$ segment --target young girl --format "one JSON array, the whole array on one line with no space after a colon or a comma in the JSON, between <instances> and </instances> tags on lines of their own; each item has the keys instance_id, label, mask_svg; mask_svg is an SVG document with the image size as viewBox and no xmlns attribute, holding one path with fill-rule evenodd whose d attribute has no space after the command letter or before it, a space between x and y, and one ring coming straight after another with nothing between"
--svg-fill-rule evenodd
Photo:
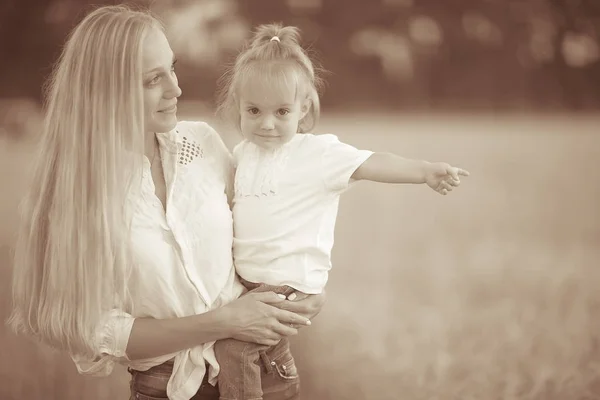
<instances>
[{"instance_id":1,"label":"young girl","mask_svg":"<svg viewBox=\"0 0 600 400\"><path fill-rule=\"evenodd\" d=\"M319 116L318 78L311 61L299 44L298 28L275 25L264 25L259 27L249 47L240 54L228 74L219 111L236 123L245 139L234 148L233 155L237 168L234 183L233 209L234 221L234 257L236 269L248 291L274 291L284 295L296 289L307 294L320 293L327 282L339 198L352 181L367 180L388 183L423 183L444 196L460 183L459 176L468 176L467 171L446 164L406 159L393 154L360 150L341 142L332 134L315 135L310 133ZM216 352L220 365L219 386L222 399L262 399L260 371L263 367L285 380L298 379L291 354L282 366L260 365L264 346L232 340L217 341Z\"/></svg>"}]
</instances>

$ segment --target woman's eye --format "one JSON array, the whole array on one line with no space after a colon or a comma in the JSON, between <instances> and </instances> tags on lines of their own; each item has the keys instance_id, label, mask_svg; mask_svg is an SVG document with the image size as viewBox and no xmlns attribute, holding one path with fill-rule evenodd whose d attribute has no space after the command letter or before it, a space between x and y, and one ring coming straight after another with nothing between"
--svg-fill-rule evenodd
<instances>
[{"instance_id":1,"label":"woman's eye","mask_svg":"<svg viewBox=\"0 0 600 400\"><path fill-rule=\"evenodd\" d=\"M160 79L160 76L157 76L155 77L147 83L150 85L154 85L158 83Z\"/></svg>"}]
</instances>

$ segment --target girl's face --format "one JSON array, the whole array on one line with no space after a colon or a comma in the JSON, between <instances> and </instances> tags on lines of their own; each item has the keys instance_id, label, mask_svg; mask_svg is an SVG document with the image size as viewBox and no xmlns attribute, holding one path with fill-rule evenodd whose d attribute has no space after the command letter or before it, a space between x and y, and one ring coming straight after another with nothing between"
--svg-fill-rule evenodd
<instances>
[{"instance_id":1,"label":"girl's face","mask_svg":"<svg viewBox=\"0 0 600 400\"><path fill-rule=\"evenodd\" d=\"M177 99L182 93L174 70L175 58L166 37L159 29L153 29L144 41L143 60L144 109L145 113L144 123L145 133L162 132L167 132L173 129L177 123L176 110Z\"/></svg>"},{"instance_id":2,"label":"girl's face","mask_svg":"<svg viewBox=\"0 0 600 400\"><path fill-rule=\"evenodd\" d=\"M275 76L270 79L253 79L253 77L246 77L245 81L240 84L238 92L239 98L241 132L244 138L265 149L275 149L290 141L297 134L299 121L305 116L309 109L310 103L298 90L297 79L292 85L279 81Z\"/></svg>"}]
</instances>

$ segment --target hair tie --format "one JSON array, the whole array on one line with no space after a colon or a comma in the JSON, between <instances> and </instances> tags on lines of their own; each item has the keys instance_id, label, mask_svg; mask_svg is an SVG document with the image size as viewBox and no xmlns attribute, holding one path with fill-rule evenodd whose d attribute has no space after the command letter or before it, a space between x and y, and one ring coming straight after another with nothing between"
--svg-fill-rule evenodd
<instances>
[{"instance_id":1,"label":"hair tie","mask_svg":"<svg viewBox=\"0 0 600 400\"><path fill-rule=\"evenodd\" d=\"M271 41L275 41L280 42L280 38L278 36L274 36L269 40Z\"/></svg>"}]
</instances>

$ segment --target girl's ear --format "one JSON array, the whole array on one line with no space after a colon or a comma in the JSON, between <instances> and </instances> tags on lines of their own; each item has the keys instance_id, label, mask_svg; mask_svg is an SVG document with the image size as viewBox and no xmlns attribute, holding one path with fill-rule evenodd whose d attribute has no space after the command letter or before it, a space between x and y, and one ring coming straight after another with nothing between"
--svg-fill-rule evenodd
<instances>
[{"instance_id":1,"label":"girl's ear","mask_svg":"<svg viewBox=\"0 0 600 400\"><path fill-rule=\"evenodd\" d=\"M300 120L302 120L307 115L310 110L310 108L312 105L312 101L307 97L303 102L301 106L301 111Z\"/></svg>"}]
</instances>

